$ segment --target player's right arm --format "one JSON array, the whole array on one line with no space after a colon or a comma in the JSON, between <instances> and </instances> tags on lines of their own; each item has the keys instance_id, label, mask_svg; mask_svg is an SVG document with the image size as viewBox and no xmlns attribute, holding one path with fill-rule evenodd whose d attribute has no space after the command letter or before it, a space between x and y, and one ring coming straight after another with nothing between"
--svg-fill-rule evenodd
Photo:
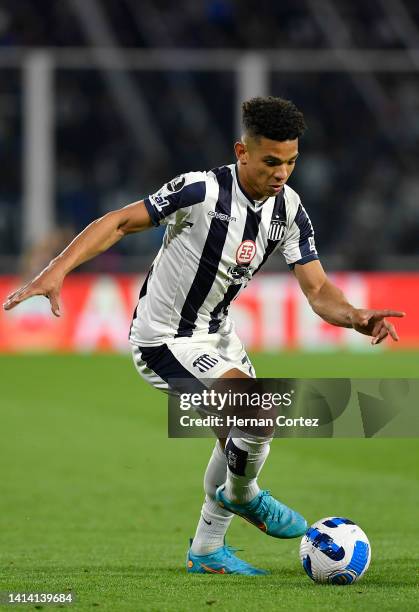
<instances>
[{"instance_id":1,"label":"player's right arm","mask_svg":"<svg viewBox=\"0 0 419 612\"><path fill-rule=\"evenodd\" d=\"M144 230L153 226L150 216L142 199L119 210L112 211L88 225L78 236L31 281L7 297L7 300L3 306L5 310L10 310L26 299L36 295L44 295L49 299L54 316L60 316L59 305L59 296L64 279L70 271L108 249L126 235Z\"/></svg>"}]
</instances>

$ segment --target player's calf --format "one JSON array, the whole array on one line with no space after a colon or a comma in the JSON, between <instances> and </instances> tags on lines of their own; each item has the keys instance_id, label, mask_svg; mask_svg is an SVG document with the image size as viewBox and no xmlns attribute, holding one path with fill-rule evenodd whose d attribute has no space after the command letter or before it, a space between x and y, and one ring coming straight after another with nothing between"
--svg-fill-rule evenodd
<instances>
[{"instance_id":1,"label":"player's calf","mask_svg":"<svg viewBox=\"0 0 419 612\"><path fill-rule=\"evenodd\" d=\"M240 516L254 525L266 534L279 538L293 538L303 535L307 528L306 520L298 513L276 499L267 491L261 491L257 482L257 478L264 464L269 453L271 439L248 435L233 427L225 448L225 453L227 461L227 476L225 484L219 487L216 492L216 500L222 508Z\"/></svg>"}]
</instances>

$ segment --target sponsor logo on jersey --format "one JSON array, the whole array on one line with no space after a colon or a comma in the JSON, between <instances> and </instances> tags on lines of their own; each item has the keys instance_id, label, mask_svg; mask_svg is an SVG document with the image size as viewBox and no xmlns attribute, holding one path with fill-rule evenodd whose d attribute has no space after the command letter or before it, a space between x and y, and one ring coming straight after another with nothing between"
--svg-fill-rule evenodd
<instances>
[{"instance_id":1,"label":"sponsor logo on jersey","mask_svg":"<svg viewBox=\"0 0 419 612\"><path fill-rule=\"evenodd\" d=\"M243 265L248 264L252 261L256 254L256 245L254 241L250 240L246 240L241 243L236 252L236 261L238 265Z\"/></svg>"},{"instance_id":2,"label":"sponsor logo on jersey","mask_svg":"<svg viewBox=\"0 0 419 612\"><path fill-rule=\"evenodd\" d=\"M193 362L192 366L197 368L201 372L205 372L212 368L213 367L218 363L218 359L207 354L204 354L200 356Z\"/></svg>"},{"instance_id":3,"label":"sponsor logo on jersey","mask_svg":"<svg viewBox=\"0 0 419 612\"><path fill-rule=\"evenodd\" d=\"M214 211L209 211L208 214L208 216L217 218L218 219L224 221L237 221L237 218L232 216L226 215L228 214L221 213Z\"/></svg>"},{"instance_id":4,"label":"sponsor logo on jersey","mask_svg":"<svg viewBox=\"0 0 419 612\"><path fill-rule=\"evenodd\" d=\"M286 221L276 220L272 220L269 228L268 235L268 239L274 241L281 241L284 236L285 231L286 227Z\"/></svg>"},{"instance_id":5,"label":"sponsor logo on jersey","mask_svg":"<svg viewBox=\"0 0 419 612\"><path fill-rule=\"evenodd\" d=\"M229 282L231 284L236 284L234 285L246 283L252 278L252 270L254 269L247 265L238 265L234 266L230 266L226 272L230 275Z\"/></svg>"}]
</instances>

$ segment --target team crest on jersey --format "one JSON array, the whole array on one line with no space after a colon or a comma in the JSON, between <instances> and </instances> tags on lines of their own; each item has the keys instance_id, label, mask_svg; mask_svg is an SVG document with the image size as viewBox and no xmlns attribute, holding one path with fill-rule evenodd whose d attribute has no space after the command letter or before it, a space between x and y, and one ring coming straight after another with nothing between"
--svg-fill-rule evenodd
<instances>
[{"instance_id":1,"label":"team crest on jersey","mask_svg":"<svg viewBox=\"0 0 419 612\"><path fill-rule=\"evenodd\" d=\"M268 235L268 240L277 241L281 241L284 236L285 231L286 227L286 221L280 220L272 220L269 228Z\"/></svg>"},{"instance_id":2,"label":"team crest on jersey","mask_svg":"<svg viewBox=\"0 0 419 612\"><path fill-rule=\"evenodd\" d=\"M238 265L248 265L252 261L256 254L256 245L254 241L250 240L244 240L237 249L236 254L236 261Z\"/></svg>"}]
</instances>

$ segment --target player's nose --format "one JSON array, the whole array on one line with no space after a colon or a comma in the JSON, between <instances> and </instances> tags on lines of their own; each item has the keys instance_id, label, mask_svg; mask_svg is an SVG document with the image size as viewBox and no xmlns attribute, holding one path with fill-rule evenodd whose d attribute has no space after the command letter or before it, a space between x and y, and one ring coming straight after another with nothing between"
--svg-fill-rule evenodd
<instances>
[{"instance_id":1,"label":"player's nose","mask_svg":"<svg viewBox=\"0 0 419 612\"><path fill-rule=\"evenodd\" d=\"M274 176L275 180L282 181L287 179L288 175L287 168L286 169L285 165L280 165L276 170Z\"/></svg>"}]
</instances>

